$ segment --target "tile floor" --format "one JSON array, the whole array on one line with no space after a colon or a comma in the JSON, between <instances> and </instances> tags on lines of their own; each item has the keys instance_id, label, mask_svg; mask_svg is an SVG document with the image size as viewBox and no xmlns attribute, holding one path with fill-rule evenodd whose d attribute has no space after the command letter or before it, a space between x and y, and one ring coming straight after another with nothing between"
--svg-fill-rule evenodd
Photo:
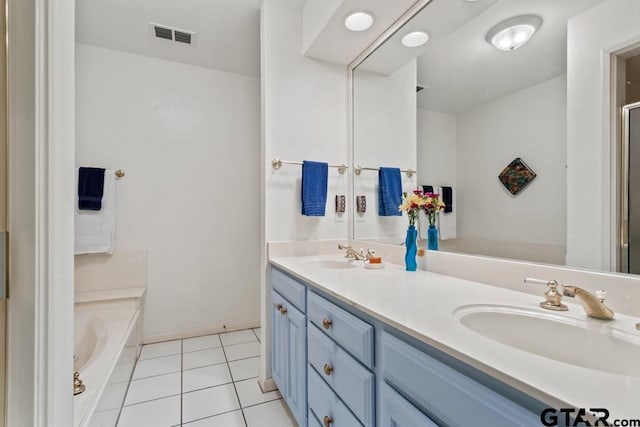
<instances>
[{"instance_id":1,"label":"tile floor","mask_svg":"<svg viewBox=\"0 0 640 427\"><path fill-rule=\"evenodd\" d=\"M198 427L279 427L297 426L277 391L262 394L257 383L260 353L259 328L152 344L143 346L140 358L135 369L118 423L118 427L171 427L175 426Z\"/></svg>"}]
</instances>

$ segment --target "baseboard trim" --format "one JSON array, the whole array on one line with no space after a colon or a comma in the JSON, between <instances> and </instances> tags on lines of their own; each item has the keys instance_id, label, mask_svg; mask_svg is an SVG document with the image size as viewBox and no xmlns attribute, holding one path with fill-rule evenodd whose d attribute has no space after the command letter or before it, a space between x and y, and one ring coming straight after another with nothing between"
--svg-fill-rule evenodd
<instances>
[{"instance_id":1,"label":"baseboard trim","mask_svg":"<svg viewBox=\"0 0 640 427\"><path fill-rule=\"evenodd\" d=\"M162 333L151 334L143 336L143 344L148 344L179 339L183 339L219 333L229 332L247 329L258 328L261 326L255 322L248 322L225 327L199 328L176 332Z\"/></svg>"},{"instance_id":2,"label":"baseboard trim","mask_svg":"<svg viewBox=\"0 0 640 427\"><path fill-rule=\"evenodd\" d=\"M258 380L258 384L263 394L264 393L265 393L273 391L278 389L278 388L275 382L272 378L267 378L259 377Z\"/></svg>"}]
</instances>

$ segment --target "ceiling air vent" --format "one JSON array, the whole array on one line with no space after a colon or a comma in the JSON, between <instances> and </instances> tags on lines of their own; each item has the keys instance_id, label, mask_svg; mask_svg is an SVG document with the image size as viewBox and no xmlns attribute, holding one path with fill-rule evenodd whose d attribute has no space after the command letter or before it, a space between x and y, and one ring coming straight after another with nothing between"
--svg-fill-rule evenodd
<instances>
[{"instance_id":1,"label":"ceiling air vent","mask_svg":"<svg viewBox=\"0 0 640 427\"><path fill-rule=\"evenodd\" d=\"M195 32L190 31L177 28L165 25L149 22L150 27L152 31L156 38L158 38L175 41L180 43L192 45L195 41Z\"/></svg>"},{"instance_id":2,"label":"ceiling air vent","mask_svg":"<svg viewBox=\"0 0 640 427\"><path fill-rule=\"evenodd\" d=\"M173 33L172 29L163 27L157 25L153 25L155 34L156 37L171 40L173 40Z\"/></svg>"}]
</instances>

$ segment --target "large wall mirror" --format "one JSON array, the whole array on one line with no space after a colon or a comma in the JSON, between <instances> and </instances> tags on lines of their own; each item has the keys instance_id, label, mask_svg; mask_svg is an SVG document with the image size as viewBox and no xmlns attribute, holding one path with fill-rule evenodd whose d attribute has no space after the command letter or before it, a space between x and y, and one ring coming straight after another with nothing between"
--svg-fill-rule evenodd
<instances>
[{"instance_id":1,"label":"large wall mirror","mask_svg":"<svg viewBox=\"0 0 640 427\"><path fill-rule=\"evenodd\" d=\"M408 222L406 216L380 216L378 210L378 167L400 167L404 191L425 187L451 187L453 211L439 216L440 250L612 271L631 272L627 254L621 255L620 247L628 248L628 238L619 234L627 225L621 212L623 183L623 151L622 106L639 101L640 71L638 10L624 11L627 0L432 0L407 22L397 27L381 45L353 69L353 130L354 198L366 201L366 209L354 206L354 239L402 244ZM508 190L497 177L514 159L519 159L537 175L515 195ZM426 238L423 219L419 237Z\"/></svg>"}]
</instances>

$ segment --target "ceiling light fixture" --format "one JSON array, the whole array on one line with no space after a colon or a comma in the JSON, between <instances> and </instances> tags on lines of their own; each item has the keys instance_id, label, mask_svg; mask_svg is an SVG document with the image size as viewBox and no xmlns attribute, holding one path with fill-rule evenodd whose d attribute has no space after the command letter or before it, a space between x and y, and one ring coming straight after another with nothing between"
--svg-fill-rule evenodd
<instances>
[{"instance_id":1,"label":"ceiling light fixture","mask_svg":"<svg viewBox=\"0 0 640 427\"><path fill-rule=\"evenodd\" d=\"M410 32L404 36L401 41L404 46L412 48L421 46L425 44L429 41L430 36L428 32L421 30L417 30L419 31L414 31Z\"/></svg>"},{"instance_id":2,"label":"ceiling light fixture","mask_svg":"<svg viewBox=\"0 0 640 427\"><path fill-rule=\"evenodd\" d=\"M374 19L374 15L370 12L366 11L353 11L348 14L344 19L344 23L347 29L357 32L366 30L370 28L373 24Z\"/></svg>"},{"instance_id":3,"label":"ceiling light fixture","mask_svg":"<svg viewBox=\"0 0 640 427\"><path fill-rule=\"evenodd\" d=\"M486 36L486 40L497 48L504 51L513 51L524 45L542 25L542 20L539 16L533 15L522 15L501 22L490 29Z\"/></svg>"}]
</instances>

